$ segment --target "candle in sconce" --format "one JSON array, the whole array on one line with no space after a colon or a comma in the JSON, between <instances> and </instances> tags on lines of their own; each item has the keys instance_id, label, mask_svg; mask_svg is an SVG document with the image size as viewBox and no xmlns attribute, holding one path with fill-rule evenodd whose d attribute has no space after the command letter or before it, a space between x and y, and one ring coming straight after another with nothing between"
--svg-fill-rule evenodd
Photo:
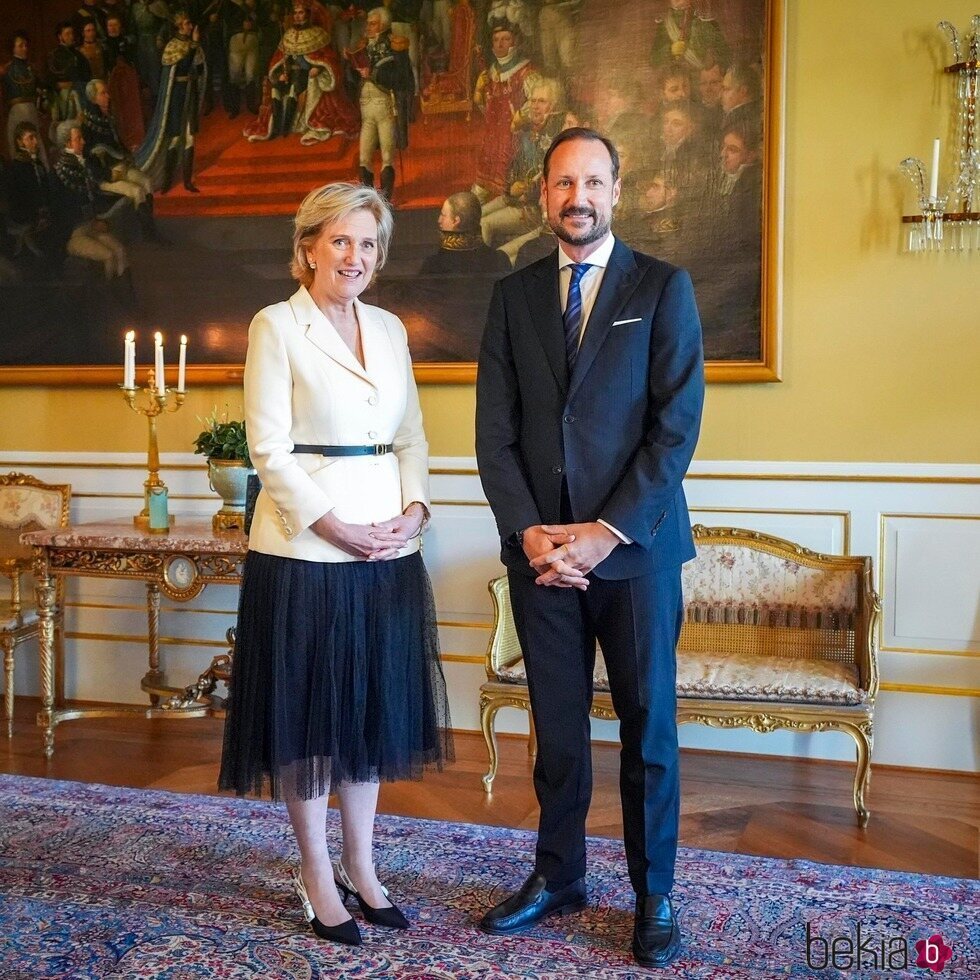
<instances>
[{"instance_id":1,"label":"candle in sconce","mask_svg":"<svg viewBox=\"0 0 980 980\"><path fill-rule=\"evenodd\" d=\"M179 353L178 376L177 391L180 393L185 393L187 337L183 334L180 340Z\"/></svg>"},{"instance_id":2,"label":"candle in sconce","mask_svg":"<svg viewBox=\"0 0 980 980\"><path fill-rule=\"evenodd\" d=\"M154 368L157 391L160 396L164 396L166 392L164 365L163 339L161 332L155 332L155 361Z\"/></svg>"},{"instance_id":3,"label":"candle in sconce","mask_svg":"<svg viewBox=\"0 0 980 980\"><path fill-rule=\"evenodd\" d=\"M932 164L930 182L930 197L934 202L938 197L938 188L940 160L940 138L935 138L933 144Z\"/></svg>"},{"instance_id":4,"label":"candle in sconce","mask_svg":"<svg viewBox=\"0 0 980 980\"><path fill-rule=\"evenodd\" d=\"M123 386L126 390L135 388L135 331L131 330L126 333L124 343L124 371Z\"/></svg>"}]
</instances>

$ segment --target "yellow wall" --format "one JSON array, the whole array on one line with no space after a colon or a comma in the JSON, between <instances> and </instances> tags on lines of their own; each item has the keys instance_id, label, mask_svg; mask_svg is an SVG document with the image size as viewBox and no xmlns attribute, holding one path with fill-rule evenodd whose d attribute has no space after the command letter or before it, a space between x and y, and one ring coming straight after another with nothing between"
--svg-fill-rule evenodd
<instances>
[{"instance_id":1,"label":"yellow wall","mask_svg":"<svg viewBox=\"0 0 980 980\"><path fill-rule=\"evenodd\" d=\"M783 377L782 384L710 386L699 459L975 462L980 458L980 323L977 287L980 282L980 256L915 257L898 254L898 214L911 206L911 196L896 164L908 154L929 159L932 136L947 135L952 80L939 76L937 67L950 59L934 23L945 17L964 30L977 9L976 0L944 0L940 5L914 0L787 0L786 176ZM116 390L0 388L0 450L140 451L145 444L145 423L128 412ZM471 455L474 395L471 387L426 386L423 404L433 455ZM198 430L196 417L228 402L234 411L241 403L240 392L230 387L193 390L183 411L161 423L161 450L186 452Z\"/></svg>"}]
</instances>

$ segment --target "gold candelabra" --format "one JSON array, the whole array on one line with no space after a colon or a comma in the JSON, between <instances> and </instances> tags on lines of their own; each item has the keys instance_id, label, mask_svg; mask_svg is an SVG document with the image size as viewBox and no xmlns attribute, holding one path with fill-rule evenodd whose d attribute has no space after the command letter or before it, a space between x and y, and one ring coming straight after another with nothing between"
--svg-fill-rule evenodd
<instances>
[{"instance_id":1,"label":"gold candelabra","mask_svg":"<svg viewBox=\"0 0 980 980\"><path fill-rule=\"evenodd\" d=\"M120 386L126 401L131 409L147 418L149 428L147 458L148 477L144 484L144 506L140 513L133 518L134 524L143 529L161 531L159 527L151 527L150 514L150 499L152 494L165 494L167 489L159 474L160 465L156 421L157 417L166 412L172 414L179 410L185 400L185 392L165 387L162 393L156 385L155 371L150 369L146 385L142 390L146 397L142 405L137 403L138 387ZM172 526L174 522L172 516L167 516L167 526Z\"/></svg>"}]
</instances>

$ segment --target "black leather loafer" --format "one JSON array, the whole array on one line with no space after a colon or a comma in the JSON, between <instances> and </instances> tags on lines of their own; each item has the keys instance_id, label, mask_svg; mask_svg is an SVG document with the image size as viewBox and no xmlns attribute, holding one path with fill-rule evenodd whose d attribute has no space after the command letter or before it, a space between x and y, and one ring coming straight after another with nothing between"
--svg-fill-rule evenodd
<instances>
[{"instance_id":1,"label":"black leather loafer","mask_svg":"<svg viewBox=\"0 0 980 980\"><path fill-rule=\"evenodd\" d=\"M535 871L530 875L517 893L494 907L480 920L479 927L484 932L496 935L505 935L515 933L531 926L546 916L582 910L587 904L587 892L584 878L580 878L567 885L553 891L549 891L545 877Z\"/></svg>"},{"instance_id":2,"label":"black leather loafer","mask_svg":"<svg viewBox=\"0 0 980 980\"><path fill-rule=\"evenodd\" d=\"M632 952L637 962L643 966L652 968L665 967L676 958L681 948L681 933L669 896L663 895L650 895L637 898L635 920L632 944Z\"/></svg>"}]
</instances>

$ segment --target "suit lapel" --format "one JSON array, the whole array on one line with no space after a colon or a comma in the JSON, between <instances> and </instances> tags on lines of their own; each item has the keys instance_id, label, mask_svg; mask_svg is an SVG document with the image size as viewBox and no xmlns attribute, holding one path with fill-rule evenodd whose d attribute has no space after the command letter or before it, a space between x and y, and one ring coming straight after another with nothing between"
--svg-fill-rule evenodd
<instances>
[{"instance_id":1,"label":"suit lapel","mask_svg":"<svg viewBox=\"0 0 980 980\"><path fill-rule=\"evenodd\" d=\"M385 373L389 371L395 355L389 334L380 318L373 309L365 305L359 300L354 300L360 331L362 348L365 364L362 374L377 389Z\"/></svg>"},{"instance_id":2,"label":"suit lapel","mask_svg":"<svg viewBox=\"0 0 980 980\"><path fill-rule=\"evenodd\" d=\"M638 270L631 250L616 238L615 244L596 299L588 320L580 348L574 364L568 392L572 396L590 368L607 335L616 316L634 289L638 280ZM561 322L560 312L557 321Z\"/></svg>"},{"instance_id":3,"label":"suit lapel","mask_svg":"<svg viewBox=\"0 0 980 980\"><path fill-rule=\"evenodd\" d=\"M316 305L305 287L301 287L289 300L298 325L305 328L307 339L323 353L344 368L370 383L370 379L353 354L340 337L335 329ZM362 344L364 344L364 335L367 331L362 331Z\"/></svg>"},{"instance_id":4,"label":"suit lapel","mask_svg":"<svg viewBox=\"0 0 980 980\"><path fill-rule=\"evenodd\" d=\"M524 278L524 288L532 323L537 332L550 367L561 390L567 391L569 382L558 283L558 262L555 253L529 267Z\"/></svg>"}]
</instances>

